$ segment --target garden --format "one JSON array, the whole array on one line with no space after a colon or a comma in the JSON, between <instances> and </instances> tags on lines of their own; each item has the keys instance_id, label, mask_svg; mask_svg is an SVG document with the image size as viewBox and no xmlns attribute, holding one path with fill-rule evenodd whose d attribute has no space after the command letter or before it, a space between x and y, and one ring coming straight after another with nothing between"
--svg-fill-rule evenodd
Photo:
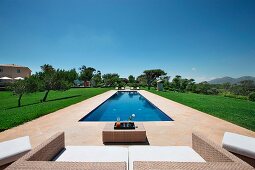
<instances>
[{"instance_id":1,"label":"garden","mask_svg":"<svg viewBox=\"0 0 255 170\"><path fill-rule=\"evenodd\" d=\"M107 73L102 75L101 71L97 70L92 67L81 66L78 73L75 68L70 70L56 69L48 64L41 66L41 71L34 74L24 80L19 80L12 83L7 86L7 91L0 92L0 130L2 131L16 126L44 115L105 92L116 87L139 87L153 93L209 114L233 123L251 130L255 131L255 85L253 81L248 80L242 81L237 84L223 83L225 84L210 84L207 82L196 83L194 79L185 79L178 75L171 80L165 71L160 69L146 70L138 77L131 75L126 78L122 78L116 73ZM157 82L159 79L163 84L163 91L157 91ZM89 81L89 88L85 88L84 83Z\"/></svg>"}]
</instances>

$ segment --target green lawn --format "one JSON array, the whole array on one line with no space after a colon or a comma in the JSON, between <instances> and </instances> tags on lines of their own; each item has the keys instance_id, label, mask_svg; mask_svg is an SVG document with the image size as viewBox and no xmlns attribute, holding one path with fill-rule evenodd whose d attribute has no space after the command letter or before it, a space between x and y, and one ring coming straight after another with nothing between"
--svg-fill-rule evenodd
<instances>
[{"instance_id":1,"label":"green lawn","mask_svg":"<svg viewBox=\"0 0 255 170\"><path fill-rule=\"evenodd\" d=\"M34 119L38 117L42 116L60 109L76 103L94 96L110 90L110 88L78 88L76 89L71 89L67 91L62 92L58 91L50 91L49 96L48 94L47 102L41 103L40 101L43 97L45 93L41 92L24 95L21 102L23 107L17 108L17 102L18 98L10 92L0 92L0 131L2 131L14 127L23 123Z\"/></svg>"},{"instance_id":2,"label":"green lawn","mask_svg":"<svg viewBox=\"0 0 255 170\"><path fill-rule=\"evenodd\" d=\"M177 102L191 107L214 116L228 121L238 125L244 127L253 131L255 131L255 102L244 100L231 98L220 96L204 95L191 93L187 93L167 92L159 92L155 90L147 90L149 91L156 94L166 98Z\"/></svg>"}]
</instances>

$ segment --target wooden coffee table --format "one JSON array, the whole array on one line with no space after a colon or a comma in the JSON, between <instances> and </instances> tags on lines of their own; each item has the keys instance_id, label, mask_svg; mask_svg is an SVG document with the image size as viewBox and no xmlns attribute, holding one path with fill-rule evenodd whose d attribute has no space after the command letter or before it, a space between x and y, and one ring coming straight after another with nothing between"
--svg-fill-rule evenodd
<instances>
[{"instance_id":1,"label":"wooden coffee table","mask_svg":"<svg viewBox=\"0 0 255 170\"><path fill-rule=\"evenodd\" d=\"M147 140L146 135L146 131L142 123L135 123L136 128L134 129L128 129L123 130L117 129L119 130L114 129L114 123L107 123L104 128L102 132L102 137L103 143L112 142L146 142Z\"/></svg>"}]
</instances>

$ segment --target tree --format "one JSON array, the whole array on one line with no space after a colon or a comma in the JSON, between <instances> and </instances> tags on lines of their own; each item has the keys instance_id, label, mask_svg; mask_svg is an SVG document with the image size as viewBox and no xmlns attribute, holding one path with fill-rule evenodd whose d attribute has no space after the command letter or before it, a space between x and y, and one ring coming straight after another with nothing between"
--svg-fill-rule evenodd
<instances>
[{"instance_id":1,"label":"tree","mask_svg":"<svg viewBox=\"0 0 255 170\"><path fill-rule=\"evenodd\" d=\"M41 83L39 79L36 75L32 75L28 78L25 78L24 82L25 81L26 94L27 93L33 93L37 91L39 91L40 83Z\"/></svg>"},{"instance_id":2,"label":"tree","mask_svg":"<svg viewBox=\"0 0 255 170\"><path fill-rule=\"evenodd\" d=\"M248 96L248 99L251 101L255 101L255 92L251 92Z\"/></svg>"},{"instance_id":3,"label":"tree","mask_svg":"<svg viewBox=\"0 0 255 170\"><path fill-rule=\"evenodd\" d=\"M125 87L126 83L122 81L118 84L118 88Z\"/></svg>"},{"instance_id":4,"label":"tree","mask_svg":"<svg viewBox=\"0 0 255 170\"><path fill-rule=\"evenodd\" d=\"M21 105L21 100L22 96L26 93L32 93L38 90L38 82L35 76L32 75L31 77L27 78L24 80L18 80L14 82L11 86L11 90L14 92L12 93L18 96L18 107L22 106Z\"/></svg>"},{"instance_id":5,"label":"tree","mask_svg":"<svg viewBox=\"0 0 255 170\"><path fill-rule=\"evenodd\" d=\"M223 83L222 86L224 90L229 90L231 87L231 85L228 81L227 83Z\"/></svg>"},{"instance_id":6,"label":"tree","mask_svg":"<svg viewBox=\"0 0 255 170\"><path fill-rule=\"evenodd\" d=\"M181 76L177 75L176 76L172 81L172 88L176 91L180 91L181 89L181 80L182 82Z\"/></svg>"},{"instance_id":7,"label":"tree","mask_svg":"<svg viewBox=\"0 0 255 170\"><path fill-rule=\"evenodd\" d=\"M91 81L92 77L94 76L94 72L97 70L92 67L86 67L84 64L80 69L79 67L80 71L80 79L84 81Z\"/></svg>"},{"instance_id":8,"label":"tree","mask_svg":"<svg viewBox=\"0 0 255 170\"><path fill-rule=\"evenodd\" d=\"M75 81L78 77L78 74L74 68L73 69L66 71L64 71L65 80L68 81L68 82L73 84L74 83L74 79Z\"/></svg>"},{"instance_id":9,"label":"tree","mask_svg":"<svg viewBox=\"0 0 255 170\"><path fill-rule=\"evenodd\" d=\"M195 88L195 80L191 78L191 79L188 80L188 85L186 87L186 91L192 91L193 92Z\"/></svg>"},{"instance_id":10,"label":"tree","mask_svg":"<svg viewBox=\"0 0 255 170\"><path fill-rule=\"evenodd\" d=\"M94 84L95 88L96 86L97 88L102 81L101 71L98 70L96 74L92 77L92 81L93 83L91 84Z\"/></svg>"},{"instance_id":11,"label":"tree","mask_svg":"<svg viewBox=\"0 0 255 170\"><path fill-rule=\"evenodd\" d=\"M48 64L45 64L42 66L41 67L42 72L46 73L53 72L55 70L52 65Z\"/></svg>"},{"instance_id":12,"label":"tree","mask_svg":"<svg viewBox=\"0 0 255 170\"><path fill-rule=\"evenodd\" d=\"M143 72L145 75L147 81L148 89L150 90L151 85L154 80L157 80L155 79L163 75L167 75L166 74L163 70L159 69L153 69L151 70L146 70Z\"/></svg>"},{"instance_id":13,"label":"tree","mask_svg":"<svg viewBox=\"0 0 255 170\"><path fill-rule=\"evenodd\" d=\"M120 82L119 75L115 73L107 73L109 74L105 74L101 77L103 77L103 81L106 86L113 86L117 83L118 84Z\"/></svg>"},{"instance_id":14,"label":"tree","mask_svg":"<svg viewBox=\"0 0 255 170\"><path fill-rule=\"evenodd\" d=\"M241 81L240 84L243 90L243 94L241 95L247 95L253 91L255 90L255 86L254 81L250 80L243 80L245 81Z\"/></svg>"},{"instance_id":15,"label":"tree","mask_svg":"<svg viewBox=\"0 0 255 170\"><path fill-rule=\"evenodd\" d=\"M217 89L208 83L209 82L203 81L205 82L202 82L196 85L195 93L198 93L210 95L217 95L219 93L218 89Z\"/></svg>"},{"instance_id":16,"label":"tree","mask_svg":"<svg viewBox=\"0 0 255 170\"><path fill-rule=\"evenodd\" d=\"M168 81L163 81L163 86L165 90L169 90L170 88L170 82Z\"/></svg>"},{"instance_id":17,"label":"tree","mask_svg":"<svg viewBox=\"0 0 255 170\"><path fill-rule=\"evenodd\" d=\"M230 86L229 91L234 94L236 95L240 95L247 96L252 92L255 91L255 86L254 81L250 80L245 80L243 81L242 81L238 84L234 84Z\"/></svg>"},{"instance_id":18,"label":"tree","mask_svg":"<svg viewBox=\"0 0 255 170\"><path fill-rule=\"evenodd\" d=\"M234 94L237 95L244 95L244 90L242 86L240 85L235 84L231 85L231 86L229 91Z\"/></svg>"},{"instance_id":19,"label":"tree","mask_svg":"<svg viewBox=\"0 0 255 170\"><path fill-rule=\"evenodd\" d=\"M147 83L146 77L143 73L142 75L138 76L136 80L136 81L139 85L140 86L145 87Z\"/></svg>"},{"instance_id":20,"label":"tree","mask_svg":"<svg viewBox=\"0 0 255 170\"><path fill-rule=\"evenodd\" d=\"M129 82L128 79L124 78L119 78L120 82L123 82L125 85L124 86Z\"/></svg>"},{"instance_id":21,"label":"tree","mask_svg":"<svg viewBox=\"0 0 255 170\"><path fill-rule=\"evenodd\" d=\"M187 79L181 79L181 83L180 90L181 92L185 92L186 89L189 83L189 80Z\"/></svg>"},{"instance_id":22,"label":"tree","mask_svg":"<svg viewBox=\"0 0 255 170\"><path fill-rule=\"evenodd\" d=\"M131 74L128 78L129 83L135 83L135 77L132 75Z\"/></svg>"},{"instance_id":23,"label":"tree","mask_svg":"<svg viewBox=\"0 0 255 170\"><path fill-rule=\"evenodd\" d=\"M64 70L59 70L61 69L56 70L52 67L54 69L50 69L50 71L42 69L42 72L38 74L39 77L41 81L41 89L45 91L46 91L44 96L42 100L40 101L45 102L50 91L50 90L54 90L63 91L68 89L71 87L71 83L68 81L71 81L71 77L69 80L68 73ZM41 68L43 68L42 66Z\"/></svg>"},{"instance_id":24,"label":"tree","mask_svg":"<svg viewBox=\"0 0 255 170\"><path fill-rule=\"evenodd\" d=\"M13 92L13 94L18 96L18 107L22 106L21 105L21 100L22 96L26 93L26 88L25 81L21 80L18 80L12 84L11 87L11 88Z\"/></svg>"}]
</instances>

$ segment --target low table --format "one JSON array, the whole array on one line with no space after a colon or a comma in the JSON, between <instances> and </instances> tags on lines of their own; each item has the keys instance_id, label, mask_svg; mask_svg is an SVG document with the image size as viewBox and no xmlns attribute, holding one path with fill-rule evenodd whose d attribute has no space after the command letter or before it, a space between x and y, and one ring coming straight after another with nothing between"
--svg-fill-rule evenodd
<instances>
[{"instance_id":1,"label":"low table","mask_svg":"<svg viewBox=\"0 0 255 170\"><path fill-rule=\"evenodd\" d=\"M102 139L104 143L111 142L147 142L146 131L142 123L135 123L136 128L134 129L114 129L114 123L107 123L104 128L102 132Z\"/></svg>"}]
</instances>

